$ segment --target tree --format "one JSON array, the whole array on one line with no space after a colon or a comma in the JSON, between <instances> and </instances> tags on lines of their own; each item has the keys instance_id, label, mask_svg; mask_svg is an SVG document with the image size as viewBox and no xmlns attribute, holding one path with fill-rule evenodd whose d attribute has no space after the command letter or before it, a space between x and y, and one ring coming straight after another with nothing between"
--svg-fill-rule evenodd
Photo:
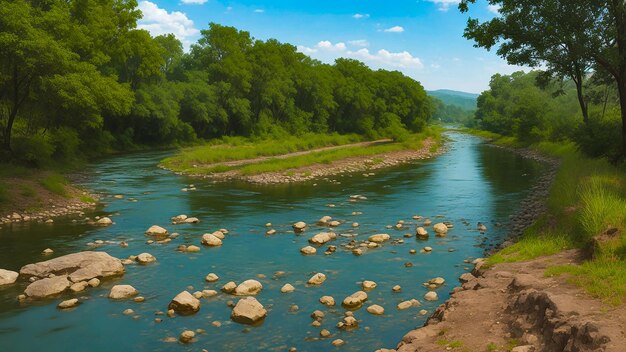
<instances>
[{"instance_id":1,"label":"tree","mask_svg":"<svg viewBox=\"0 0 626 352\"><path fill-rule=\"evenodd\" d=\"M549 72L569 77L577 84L578 98L584 115L587 114L587 106L582 93L582 82L591 64L597 69L606 70L615 80L618 90L621 110L622 130L622 157L626 156L626 3L622 0L489 0L490 4L500 6L500 16L481 25L475 18L469 20L465 36L476 40L478 46L489 48L503 41L497 52L511 62L531 65L546 64ZM477 0L462 0L458 7L462 11L467 11L470 4Z\"/></svg>"}]
</instances>

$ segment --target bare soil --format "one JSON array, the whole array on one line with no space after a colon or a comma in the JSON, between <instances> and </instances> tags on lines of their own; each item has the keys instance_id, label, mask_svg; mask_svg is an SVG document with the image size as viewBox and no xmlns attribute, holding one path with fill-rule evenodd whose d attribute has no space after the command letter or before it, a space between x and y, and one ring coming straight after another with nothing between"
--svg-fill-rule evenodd
<instances>
[{"instance_id":1,"label":"bare soil","mask_svg":"<svg viewBox=\"0 0 626 352\"><path fill-rule=\"evenodd\" d=\"M451 298L431 316L424 327L409 332L397 346L397 352L430 351L608 351L626 351L626 307L609 305L588 295L580 288L568 282L567 276L545 277L544 272L549 266L581 263L583 253L577 250L569 250L552 256L548 256L525 262L499 264L487 269L481 269L482 262L478 263L472 274L464 274L461 278L462 286L455 289Z\"/></svg>"}]
</instances>

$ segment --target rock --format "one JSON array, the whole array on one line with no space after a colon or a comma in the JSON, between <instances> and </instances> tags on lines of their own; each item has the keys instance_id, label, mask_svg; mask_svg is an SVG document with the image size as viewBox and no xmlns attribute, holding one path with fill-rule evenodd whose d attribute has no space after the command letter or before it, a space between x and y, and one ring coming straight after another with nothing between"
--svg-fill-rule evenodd
<instances>
[{"instance_id":1,"label":"rock","mask_svg":"<svg viewBox=\"0 0 626 352\"><path fill-rule=\"evenodd\" d=\"M366 301L367 301L368 297L367 293L363 291L357 291L343 300L342 304L345 308L352 309L356 309L360 307L361 307L362 303Z\"/></svg>"},{"instance_id":2,"label":"rock","mask_svg":"<svg viewBox=\"0 0 626 352\"><path fill-rule=\"evenodd\" d=\"M181 333L179 337L179 341L182 343L191 343L195 336L195 332L190 330L186 330Z\"/></svg>"},{"instance_id":3,"label":"rock","mask_svg":"<svg viewBox=\"0 0 626 352\"><path fill-rule=\"evenodd\" d=\"M123 313L125 315L131 315L135 313L134 310L129 308L129 309L124 310Z\"/></svg>"},{"instance_id":4,"label":"rock","mask_svg":"<svg viewBox=\"0 0 626 352\"><path fill-rule=\"evenodd\" d=\"M213 321L211 324L212 326L217 327L221 327L221 322L217 321Z\"/></svg>"},{"instance_id":5,"label":"rock","mask_svg":"<svg viewBox=\"0 0 626 352\"><path fill-rule=\"evenodd\" d=\"M46 261L33 264L29 264L21 268L20 274L26 276L47 277L51 274L59 275L62 274L69 274L69 279L73 282L77 282L87 280L97 277L97 278L116 276L124 273L124 268L120 260L111 256L104 252L95 252L87 251L67 255L59 257Z\"/></svg>"},{"instance_id":6,"label":"rock","mask_svg":"<svg viewBox=\"0 0 626 352\"><path fill-rule=\"evenodd\" d=\"M267 312L261 303L260 303L253 297L245 297L247 298L240 299L232 310L231 317L232 320L238 323L247 324L254 324L262 321L266 316Z\"/></svg>"},{"instance_id":7,"label":"rock","mask_svg":"<svg viewBox=\"0 0 626 352\"><path fill-rule=\"evenodd\" d=\"M49 255L55 252L52 249L48 248L46 248L46 249L42 251L42 254L47 255Z\"/></svg>"},{"instance_id":8,"label":"rock","mask_svg":"<svg viewBox=\"0 0 626 352\"><path fill-rule=\"evenodd\" d=\"M327 224L331 227L337 227L341 225L341 223L342 222L334 220L336 221L332 221Z\"/></svg>"},{"instance_id":9,"label":"rock","mask_svg":"<svg viewBox=\"0 0 626 352\"><path fill-rule=\"evenodd\" d=\"M345 344L345 341L341 339L337 339L333 341L332 340L332 345L336 347L337 347L341 346Z\"/></svg>"},{"instance_id":10,"label":"rock","mask_svg":"<svg viewBox=\"0 0 626 352\"><path fill-rule=\"evenodd\" d=\"M56 276L54 277L41 279L36 281L32 283L26 288L24 292L28 297L35 298L47 298L45 297L56 295L61 293L71 286L71 282L67 278L67 276Z\"/></svg>"},{"instance_id":11,"label":"rock","mask_svg":"<svg viewBox=\"0 0 626 352\"><path fill-rule=\"evenodd\" d=\"M335 306L336 303L334 298L331 296L322 296L319 300L320 303L330 307L331 306Z\"/></svg>"},{"instance_id":12,"label":"rock","mask_svg":"<svg viewBox=\"0 0 626 352\"><path fill-rule=\"evenodd\" d=\"M290 293L295 291L295 290L294 286L288 283L281 288L281 292L284 293Z\"/></svg>"},{"instance_id":13,"label":"rock","mask_svg":"<svg viewBox=\"0 0 626 352\"><path fill-rule=\"evenodd\" d=\"M209 282L214 282L219 280L219 276L218 276L214 273L209 273L205 278L206 281Z\"/></svg>"},{"instance_id":14,"label":"rock","mask_svg":"<svg viewBox=\"0 0 626 352\"><path fill-rule=\"evenodd\" d=\"M145 297L141 296L136 296L138 297L133 298L133 301L137 303L140 303L145 301Z\"/></svg>"},{"instance_id":15,"label":"rock","mask_svg":"<svg viewBox=\"0 0 626 352\"><path fill-rule=\"evenodd\" d=\"M75 299L71 299L63 301L56 306L60 309L66 309L74 307L78 305L79 301L78 299L74 298Z\"/></svg>"},{"instance_id":16,"label":"rock","mask_svg":"<svg viewBox=\"0 0 626 352\"><path fill-rule=\"evenodd\" d=\"M470 273L464 273L459 277L459 281L462 283L470 282L471 281L475 279L476 277Z\"/></svg>"},{"instance_id":17,"label":"rock","mask_svg":"<svg viewBox=\"0 0 626 352\"><path fill-rule=\"evenodd\" d=\"M377 286L376 282L372 281L371 281L366 280L362 282L362 288L365 290L372 290L376 288Z\"/></svg>"},{"instance_id":18,"label":"rock","mask_svg":"<svg viewBox=\"0 0 626 352\"><path fill-rule=\"evenodd\" d=\"M187 215L183 214L176 216L171 218L172 222L175 224L179 224L184 222L188 217Z\"/></svg>"},{"instance_id":19,"label":"rock","mask_svg":"<svg viewBox=\"0 0 626 352\"><path fill-rule=\"evenodd\" d=\"M432 226L437 235L440 236L447 234L448 230L448 227L443 223L438 223Z\"/></svg>"},{"instance_id":20,"label":"rock","mask_svg":"<svg viewBox=\"0 0 626 352\"><path fill-rule=\"evenodd\" d=\"M428 281L428 283L433 285L440 286L444 284L445 283L445 279L440 277L436 277L438 278L434 278Z\"/></svg>"},{"instance_id":21,"label":"rock","mask_svg":"<svg viewBox=\"0 0 626 352\"><path fill-rule=\"evenodd\" d=\"M193 245L187 246L185 251L189 253L196 253L201 251L201 248L197 246Z\"/></svg>"},{"instance_id":22,"label":"rock","mask_svg":"<svg viewBox=\"0 0 626 352\"><path fill-rule=\"evenodd\" d=\"M262 285L259 281L251 279L245 281L240 284L235 288L234 293L236 295L242 296L247 295L255 295L259 293L262 289L263 287Z\"/></svg>"},{"instance_id":23,"label":"rock","mask_svg":"<svg viewBox=\"0 0 626 352\"><path fill-rule=\"evenodd\" d=\"M401 291L401 287L400 285L396 285L392 287L392 291L395 292L399 292Z\"/></svg>"},{"instance_id":24,"label":"rock","mask_svg":"<svg viewBox=\"0 0 626 352\"><path fill-rule=\"evenodd\" d=\"M356 256L361 256L363 254L363 250L361 248L357 248L352 250L352 254Z\"/></svg>"},{"instance_id":25,"label":"rock","mask_svg":"<svg viewBox=\"0 0 626 352\"><path fill-rule=\"evenodd\" d=\"M15 283L19 275L20 274L16 272L3 269L0 269L0 286L5 285L11 284Z\"/></svg>"},{"instance_id":26,"label":"rock","mask_svg":"<svg viewBox=\"0 0 626 352\"><path fill-rule=\"evenodd\" d=\"M146 264L151 263L156 261L156 258L150 254L148 253L141 253L136 257L136 261L141 264Z\"/></svg>"},{"instance_id":27,"label":"rock","mask_svg":"<svg viewBox=\"0 0 626 352\"><path fill-rule=\"evenodd\" d=\"M145 235L159 237L163 237L167 236L168 232L165 228L155 225L154 225L145 231Z\"/></svg>"},{"instance_id":28,"label":"rock","mask_svg":"<svg viewBox=\"0 0 626 352\"><path fill-rule=\"evenodd\" d=\"M232 281L231 281L227 283L221 288L222 291L226 293L230 293L234 292L237 287L236 283Z\"/></svg>"},{"instance_id":29,"label":"rock","mask_svg":"<svg viewBox=\"0 0 626 352\"><path fill-rule=\"evenodd\" d=\"M417 236L422 237L426 237L428 236L428 232L422 227L417 227L416 232Z\"/></svg>"},{"instance_id":30,"label":"rock","mask_svg":"<svg viewBox=\"0 0 626 352\"><path fill-rule=\"evenodd\" d=\"M320 334L320 337L325 338L330 337L331 335L330 331L329 331L326 329L322 329L319 334Z\"/></svg>"},{"instance_id":31,"label":"rock","mask_svg":"<svg viewBox=\"0 0 626 352\"><path fill-rule=\"evenodd\" d=\"M397 309L400 310L408 309L409 308L413 307L417 307L421 306L421 304L418 300L414 299L410 299L412 300L409 300L401 302L397 305Z\"/></svg>"},{"instance_id":32,"label":"rock","mask_svg":"<svg viewBox=\"0 0 626 352\"><path fill-rule=\"evenodd\" d=\"M438 300L438 296L436 292L432 291L430 291L424 295L424 299L429 301L433 301Z\"/></svg>"},{"instance_id":33,"label":"rock","mask_svg":"<svg viewBox=\"0 0 626 352\"><path fill-rule=\"evenodd\" d=\"M216 296L218 293L217 291L213 290L203 290L202 293L202 297L204 298L208 298Z\"/></svg>"},{"instance_id":34,"label":"rock","mask_svg":"<svg viewBox=\"0 0 626 352\"><path fill-rule=\"evenodd\" d=\"M98 287L100 284L101 283L99 279L98 278L94 278L88 281L88 285L91 287Z\"/></svg>"},{"instance_id":35,"label":"rock","mask_svg":"<svg viewBox=\"0 0 626 352\"><path fill-rule=\"evenodd\" d=\"M85 281L80 281L82 282L75 283L70 286L70 290L74 292L80 292L84 290L89 286L87 282Z\"/></svg>"},{"instance_id":36,"label":"rock","mask_svg":"<svg viewBox=\"0 0 626 352\"><path fill-rule=\"evenodd\" d=\"M328 216L324 216L318 220L318 225L323 226L328 225L328 224L332 219L332 217Z\"/></svg>"},{"instance_id":37,"label":"rock","mask_svg":"<svg viewBox=\"0 0 626 352\"><path fill-rule=\"evenodd\" d=\"M369 236L368 240L371 242L380 243L382 243L390 239L390 236L387 234L374 234L376 235Z\"/></svg>"},{"instance_id":38,"label":"rock","mask_svg":"<svg viewBox=\"0 0 626 352\"><path fill-rule=\"evenodd\" d=\"M423 248L423 251L426 252L432 252L433 248L432 250L432 247L427 246Z\"/></svg>"},{"instance_id":39,"label":"rock","mask_svg":"<svg viewBox=\"0 0 626 352\"><path fill-rule=\"evenodd\" d=\"M267 231L266 234L266 235L270 236L276 234L276 230L275 229L271 229Z\"/></svg>"},{"instance_id":40,"label":"rock","mask_svg":"<svg viewBox=\"0 0 626 352\"><path fill-rule=\"evenodd\" d=\"M357 222L354 222L350 225L354 228L358 227L361 225Z\"/></svg>"},{"instance_id":41,"label":"rock","mask_svg":"<svg viewBox=\"0 0 626 352\"><path fill-rule=\"evenodd\" d=\"M426 219L423 224L423 226L427 227L431 225L432 223L433 222L429 219Z\"/></svg>"},{"instance_id":42,"label":"rock","mask_svg":"<svg viewBox=\"0 0 626 352\"><path fill-rule=\"evenodd\" d=\"M309 240L310 243L320 245L324 244L336 238L336 234L332 232L324 232L317 234L310 239Z\"/></svg>"},{"instance_id":43,"label":"rock","mask_svg":"<svg viewBox=\"0 0 626 352\"><path fill-rule=\"evenodd\" d=\"M296 233L302 232L305 231L306 227L307 226L305 222L300 221L292 225L293 228Z\"/></svg>"},{"instance_id":44,"label":"rock","mask_svg":"<svg viewBox=\"0 0 626 352\"><path fill-rule=\"evenodd\" d=\"M272 227L272 223L269 223L269 222L264 225L267 227Z\"/></svg>"},{"instance_id":45,"label":"rock","mask_svg":"<svg viewBox=\"0 0 626 352\"><path fill-rule=\"evenodd\" d=\"M315 311L311 313L310 317L316 320L321 320L325 317L325 313L319 310L315 310Z\"/></svg>"},{"instance_id":46,"label":"rock","mask_svg":"<svg viewBox=\"0 0 626 352\"><path fill-rule=\"evenodd\" d=\"M184 223L191 224L195 224L200 222L200 220L198 218L194 217L190 217L186 219L185 218Z\"/></svg>"},{"instance_id":47,"label":"rock","mask_svg":"<svg viewBox=\"0 0 626 352\"><path fill-rule=\"evenodd\" d=\"M316 254L317 249L311 246L307 246L300 249L300 252L305 255L312 255Z\"/></svg>"},{"instance_id":48,"label":"rock","mask_svg":"<svg viewBox=\"0 0 626 352\"><path fill-rule=\"evenodd\" d=\"M375 305L372 305L367 308L367 312L374 315L380 315L384 314L384 308L381 306L377 305L373 304Z\"/></svg>"},{"instance_id":49,"label":"rock","mask_svg":"<svg viewBox=\"0 0 626 352\"><path fill-rule=\"evenodd\" d=\"M109 226L113 224L112 220L108 217L103 217L96 221L96 225L103 226Z\"/></svg>"},{"instance_id":50,"label":"rock","mask_svg":"<svg viewBox=\"0 0 626 352\"><path fill-rule=\"evenodd\" d=\"M177 313L184 315L188 315L196 313L200 310L200 301L187 291L183 291L176 296L168 305L168 309L173 309Z\"/></svg>"},{"instance_id":51,"label":"rock","mask_svg":"<svg viewBox=\"0 0 626 352\"><path fill-rule=\"evenodd\" d=\"M534 346L530 345L525 345L523 346L519 346L515 347L510 350L512 352L533 352L536 350Z\"/></svg>"},{"instance_id":52,"label":"rock","mask_svg":"<svg viewBox=\"0 0 626 352\"><path fill-rule=\"evenodd\" d=\"M480 221L477 225L477 230L480 232L485 232L487 231L487 227L482 223Z\"/></svg>"},{"instance_id":53,"label":"rock","mask_svg":"<svg viewBox=\"0 0 626 352\"><path fill-rule=\"evenodd\" d=\"M323 284L326 279L326 275L322 273L317 273L311 277L307 282L308 284L313 285L319 285Z\"/></svg>"},{"instance_id":54,"label":"rock","mask_svg":"<svg viewBox=\"0 0 626 352\"><path fill-rule=\"evenodd\" d=\"M218 230L212 233L212 235L220 239L221 240L225 239L225 235L228 231L224 229L225 230Z\"/></svg>"},{"instance_id":55,"label":"rock","mask_svg":"<svg viewBox=\"0 0 626 352\"><path fill-rule=\"evenodd\" d=\"M116 285L111 288L111 289L108 297L112 299L126 299L135 296L139 293L133 286L129 285Z\"/></svg>"},{"instance_id":56,"label":"rock","mask_svg":"<svg viewBox=\"0 0 626 352\"><path fill-rule=\"evenodd\" d=\"M214 235L215 234L207 234L209 233L202 235L202 239L201 243L204 245L209 246L221 246L222 244L222 240Z\"/></svg>"}]
</instances>

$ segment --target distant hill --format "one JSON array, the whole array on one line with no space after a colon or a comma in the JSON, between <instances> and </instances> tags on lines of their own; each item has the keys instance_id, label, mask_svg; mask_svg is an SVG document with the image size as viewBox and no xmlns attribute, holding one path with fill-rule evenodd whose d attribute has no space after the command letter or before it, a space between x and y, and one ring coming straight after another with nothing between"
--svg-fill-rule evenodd
<instances>
[{"instance_id":1,"label":"distant hill","mask_svg":"<svg viewBox=\"0 0 626 352\"><path fill-rule=\"evenodd\" d=\"M476 110L476 104L479 94L470 93L464 92L445 89L440 89L442 90L428 91L428 94L441 100L444 104L456 106L466 110Z\"/></svg>"}]
</instances>

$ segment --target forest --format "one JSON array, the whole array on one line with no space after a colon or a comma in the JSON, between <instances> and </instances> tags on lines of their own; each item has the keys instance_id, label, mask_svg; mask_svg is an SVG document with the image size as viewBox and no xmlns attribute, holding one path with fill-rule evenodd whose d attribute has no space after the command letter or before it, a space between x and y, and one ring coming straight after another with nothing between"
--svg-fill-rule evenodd
<instances>
[{"instance_id":1,"label":"forest","mask_svg":"<svg viewBox=\"0 0 626 352\"><path fill-rule=\"evenodd\" d=\"M1 0L0 5L0 139L1 144L0 161L17 161L34 166L95 156L110 152L146 147L186 144L223 136L276 137L309 133L357 133L368 138L389 137L400 140L408 131L421 132L437 108L420 83L398 72L372 70L359 61L339 58L333 65L324 64L298 52L295 46L273 40L256 40L247 32L213 23L201 33L201 38L185 53L180 41L170 34L153 37L146 31L136 28L141 15L135 0Z\"/></svg>"}]
</instances>

